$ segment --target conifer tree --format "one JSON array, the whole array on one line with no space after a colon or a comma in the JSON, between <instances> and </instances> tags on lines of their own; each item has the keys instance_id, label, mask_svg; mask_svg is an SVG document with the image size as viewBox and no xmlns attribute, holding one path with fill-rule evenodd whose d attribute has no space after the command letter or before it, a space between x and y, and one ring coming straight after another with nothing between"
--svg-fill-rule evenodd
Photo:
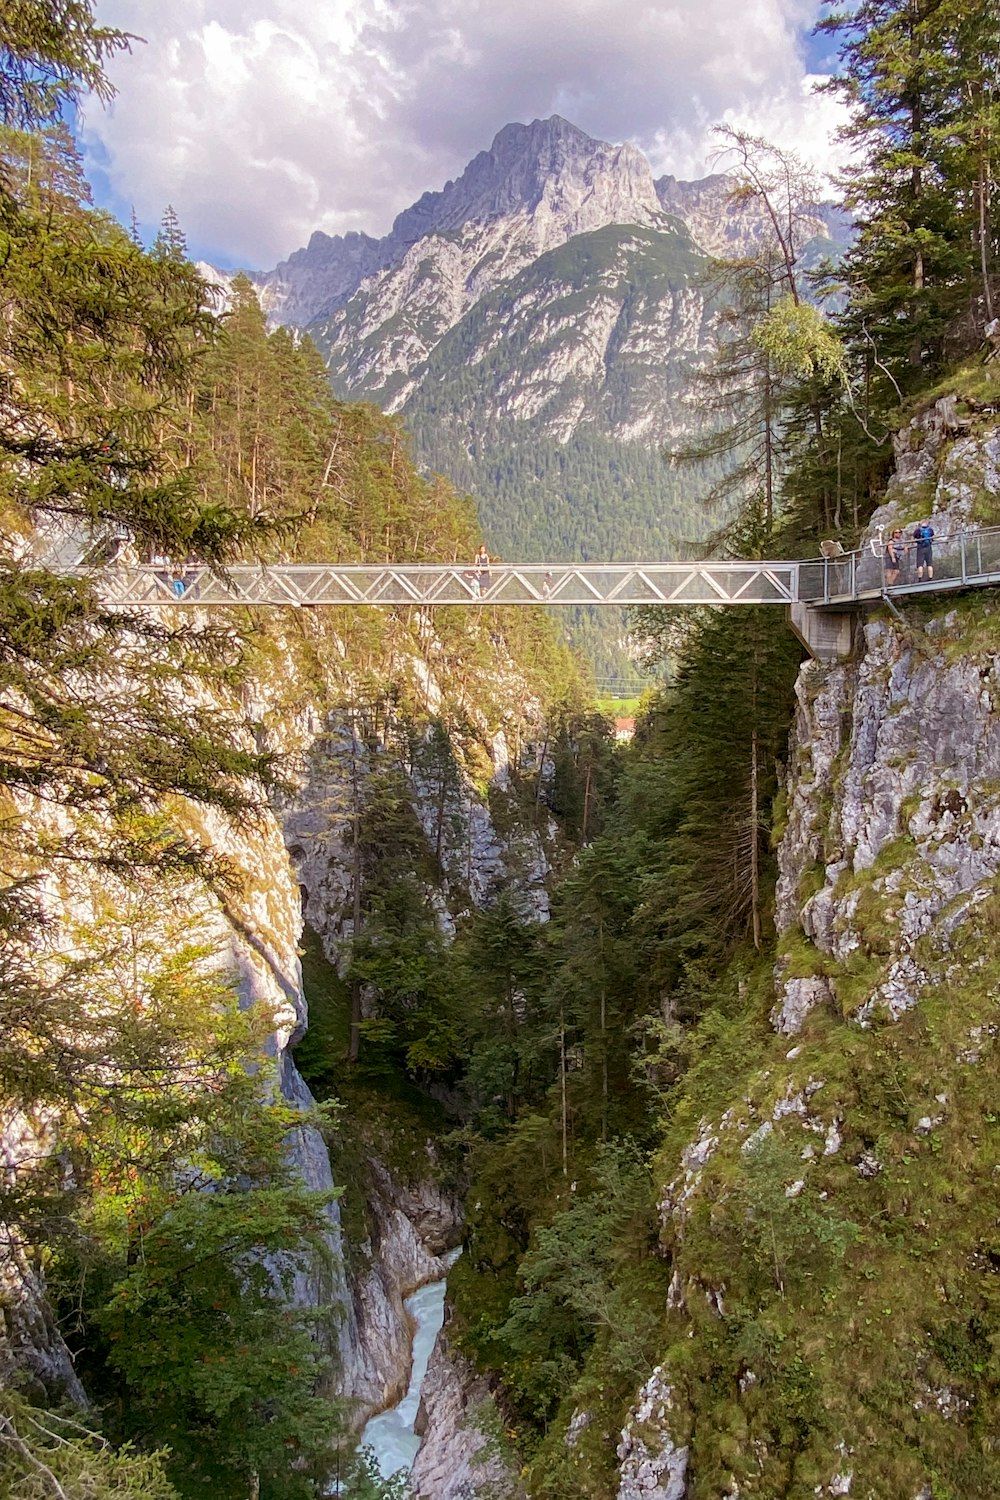
<instances>
[{"instance_id":1,"label":"conifer tree","mask_svg":"<svg viewBox=\"0 0 1000 1500\"><path fill-rule=\"evenodd\" d=\"M8 0L0 14L0 118L5 125L29 129L52 120L63 105L76 102L88 91L107 102L114 92L105 75L105 62L117 52L127 49L133 38L118 29L97 25L91 0Z\"/></svg>"},{"instance_id":2,"label":"conifer tree","mask_svg":"<svg viewBox=\"0 0 1000 1500\"><path fill-rule=\"evenodd\" d=\"M857 214L859 237L844 266L852 297L844 322L856 343L869 338L876 345L880 369L903 392L915 389L940 370L962 318L970 320L965 338L974 344L993 302L992 285L1000 227L993 161L997 70L1000 59L1000 15L995 0L866 0L849 11L834 10L820 26L839 39L841 68L828 86L844 95L853 113L844 135L860 149L860 160L846 170L847 201Z\"/></svg>"},{"instance_id":3,"label":"conifer tree","mask_svg":"<svg viewBox=\"0 0 1000 1500\"><path fill-rule=\"evenodd\" d=\"M188 260L187 242L177 214L172 205L168 204L162 216L159 229L150 252L153 259L168 261L181 265Z\"/></svg>"}]
</instances>

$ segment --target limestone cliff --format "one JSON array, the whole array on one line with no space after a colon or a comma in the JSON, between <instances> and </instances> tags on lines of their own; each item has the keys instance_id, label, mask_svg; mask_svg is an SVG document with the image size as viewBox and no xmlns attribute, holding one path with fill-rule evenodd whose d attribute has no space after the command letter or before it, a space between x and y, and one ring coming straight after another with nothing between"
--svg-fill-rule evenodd
<instances>
[{"instance_id":1,"label":"limestone cliff","mask_svg":"<svg viewBox=\"0 0 1000 1500\"><path fill-rule=\"evenodd\" d=\"M499 831L491 810L505 801L513 742L529 737L540 710L498 634L479 682L476 705L455 704L447 657L428 620L414 637L405 621L387 626L393 637L378 730L367 722L364 752L358 739L361 721L342 707L353 687L342 644L327 621L310 621L308 650L299 623L275 621L256 643L255 666L240 700L217 704L220 713L240 713L256 723L260 741L279 753L293 788L284 799L241 827L179 800L171 814L219 858L228 861L233 875L220 894L191 890L184 919L200 923L200 938L235 984L242 1007L258 1007L268 1018L280 1089L289 1103L306 1109L313 1100L291 1057L308 1024L300 956L304 907L333 964L340 963L352 928L350 820L343 815L375 761L409 753L413 815L433 847L439 833L441 882L434 894L442 926L447 930L455 910L483 898L497 879L515 874L540 912L545 911L545 837L522 830L513 816ZM345 1251L339 1203L328 1206L330 1264L299 1271L293 1292L297 1303L320 1309L319 1337L338 1354L338 1385L359 1424L368 1413L392 1401L407 1381L410 1333L402 1297L444 1271L442 1256L460 1237L460 1207L435 1181L430 1162L410 1182L374 1159L365 1174L372 1217L368 1238ZM46 1300L41 1264L15 1244L4 1250L1 1291L0 1378L17 1369L50 1397L86 1400ZM62 872L51 881L47 905L54 924L69 931L86 926L98 891L86 869L77 880ZM335 1186L327 1146L317 1129L304 1125L289 1136L289 1155L302 1181L320 1191ZM432 783L421 770L419 747L435 710L457 730L446 757L447 784ZM4 1171L15 1172L25 1157L37 1152L45 1123L10 1119L0 1135ZM41 826L55 815L38 806L23 811ZM393 696L406 700L406 712L392 708Z\"/></svg>"},{"instance_id":2,"label":"limestone cliff","mask_svg":"<svg viewBox=\"0 0 1000 1500\"><path fill-rule=\"evenodd\" d=\"M868 618L857 659L830 668L811 661L802 669L779 851L778 958L773 979L743 980L719 1054L727 1085L693 1084L670 1125L659 1165L662 1245L673 1271L661 1362L640 1390L620 1437L618 1500L796 1496L984 1496L997 1493L996 1342L1000 1326L996 1184L998 1138L996 925L1000 856L1000 659L996 598L987 594L938 603L931 599ZM933 409L917 418L899 445L901 463L877 522L912 522L929 512L937 529L994 518L1000 502L996 428L981 420L950 428ZM693 1132L684 1110L702 1110Z\"/></svg>"},{"instance_id":3,"label":"limestone cliff","mask_svg":"<svg viewBox=\"0 0 1000 1500\"><path fill-rule=\"evenodd\" d=\"M523 1500L523 1490L501 1440L502 1419L494 1403L490 1385L461 1353L450 1348L446 1330L436 1342L421 1390L416 1429L423 1440L410 1478L415 1500L466 1500L475 1496L490 1496L494 1500Z\"/></svg>"}]
</instances>

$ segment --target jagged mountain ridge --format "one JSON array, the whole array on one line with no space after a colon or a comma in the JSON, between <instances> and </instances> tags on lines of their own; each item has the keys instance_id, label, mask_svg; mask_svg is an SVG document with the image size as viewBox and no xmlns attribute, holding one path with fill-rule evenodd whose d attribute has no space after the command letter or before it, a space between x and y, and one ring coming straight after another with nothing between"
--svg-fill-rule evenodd
<instances>
[{"instance_id":1,"label":"jagged mountain ridge","mask_svg":"<svg viewBox=\"0 0 1000 1500\"><path fill-rule=\"evenodd\" d=\"M491 551L538 559L667 555L715 524L698 510L699 478L664 466L660 449L695 429L699 417L691 379L714 348L714 313L702 284L709 252L746 253L765 231L761 208L729 202L727 178L717 175L693 184L655 175L638 147L599 142L557 116L549 120L507 125L458 178L401 214L384 240L314 235L309 245L257 282L272 321L305 323L324 355L335 391L344 398L364 398L404 417L421 467L444 473L476 498ZM830 234L841 226L824 208L808 216L811 258L831 248ZM599 672L614 675L623 658L617 644L598 663Z\"/></svg>"},{"instance_id":2,"label":"jagged mountain ridge","mask_svg":"<svg viewBox=\"0 0 1000 1500\"><path fill-rule=\"evenodd\" d=\"M537 221L538 254L576 233L611 223L655 223L662 212L682 220L698 247L711 254L744 253L760 240L764 224L763 211L726 201L731 179L721 172L690 183L668 175L656 179L640 149L630 144L615 146L596 140L558 115L526 125L513 123L502 128L487 151L479 152L459 177L437 192L428 192L397 217L389 234L379 239L355 232L332 236L320 231L273 270L254 276L272 321L303 326L334 314L367 279L401 264L412 246L434 232L442 234L526 214ZM819 204L813 211L815 235L839 237L845 225L831 205Z\"/></svg>"},{"instance_id":3,"label":"jagged mountain ridge","mask_svg":"<svg viewBox=\"0 0 1000 1500\"><path fill-rule=\"evenodd\" d=\"M437 192L428 192L397 217L389 234L378 241L367 235L330 236L317 230L308 245L257 279L268 314L274 321L302 326L335 313L368 278L403 265L410 249L431 234L447 237L471 224L481 227L523 217L533 222L524 249L538 255L577 232L611 222L653 222L661 210L647 161L634 145L613 146L594 140L558 116L528 125L510 124L499 131L489 150L478 153L459 177Z\"/></svg>"}]
</instances>

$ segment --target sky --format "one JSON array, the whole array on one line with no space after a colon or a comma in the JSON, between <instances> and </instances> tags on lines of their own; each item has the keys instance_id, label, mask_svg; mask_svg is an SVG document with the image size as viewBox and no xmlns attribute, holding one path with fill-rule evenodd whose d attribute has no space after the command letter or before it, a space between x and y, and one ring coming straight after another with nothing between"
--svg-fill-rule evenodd
<instances>
[{"instance_id":1,"label":"sky","mask_svg":"<svg viewBox=\"0 0 1000 1500\"><path fill-rule=\"evenodd\" d=\"M133 210L149 237L168 202L178 214L192 252L221 267L268 269L306 243L312 231L386 233L398 212L460 172L505 124L560 114L598 140L635 142L649 157L655 173L694 178L712 171L715 122L748 128L826 168L835 160L832 138L842 115L835 97L815 94L812 85L833 66L828 39L810 37L820 0L369 0L96 0L97 19L145 39L114 59L109 74L119 93L109 109L92 100L82 113L80 134L97 201L127 221Z\"/></svg>"}]
</instances>

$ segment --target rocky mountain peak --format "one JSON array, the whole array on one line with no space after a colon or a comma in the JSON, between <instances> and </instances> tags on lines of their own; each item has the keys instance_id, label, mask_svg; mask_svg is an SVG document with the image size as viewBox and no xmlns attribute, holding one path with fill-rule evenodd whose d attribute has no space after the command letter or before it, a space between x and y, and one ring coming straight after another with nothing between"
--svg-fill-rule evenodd
<instances>
[{"instance_id":1,"label":"rocky mountain peak","mask_svg":"<svg viewBox=\"0 0 1000 1500\"><path fill-rule=\"evenodd\" d=\"M546 202L571 213L586 200L591 204L586 227L594 227L600 214L603 222L649 222L658 215L659 205L649 165L635 146L614 146L595 140L557 114L545 120L508 124L496 135L490 148L476 155L458 178L448 182L440 192L426 194L394 221L391 239L406 247L430 232L456 230L470 223L486 224L513 215L530 215Z\"/></svg>"},{"instance_id":2,"label":"rocky mountain peak","mask_svg":"<svg viewBox=\"0 0 1000 1500\"><path fill-rule=\"evenodd\" d=\"M663 214L648 161L633 144L613 145L594 139L560 116L505 125L487 150L478 153L458 177L436 191L428 191L396 218L389 234L380 240L356 233L336 237L315 231L307 245L258 280L265 308L273 321L303 325L336 314L361 286L380 276L400 271L407 281L406 260L412 248L429 237L483 236L483 244L471 254L473 264L489 252L497 261L497 274L512 275L527 261L581 233L612 224L654 225L662 222ZM480 295L487 285L480 279L473 294Z\"/></svg>"},{"instance_id":3,"label":"rocky mountain peak","mask_svg":"<svg viewBox=\"0 0 1000 1500\"><path fill-rule=\"evenodd\" d=\"M385 243L365 234L352 231L343 236L331 236L319 230L312 233L307 247L296 251L258 281L262 305L271 318L282 323L303 325L341 305L363 279L386 264Z\"/></svg>"}]
</instances>

